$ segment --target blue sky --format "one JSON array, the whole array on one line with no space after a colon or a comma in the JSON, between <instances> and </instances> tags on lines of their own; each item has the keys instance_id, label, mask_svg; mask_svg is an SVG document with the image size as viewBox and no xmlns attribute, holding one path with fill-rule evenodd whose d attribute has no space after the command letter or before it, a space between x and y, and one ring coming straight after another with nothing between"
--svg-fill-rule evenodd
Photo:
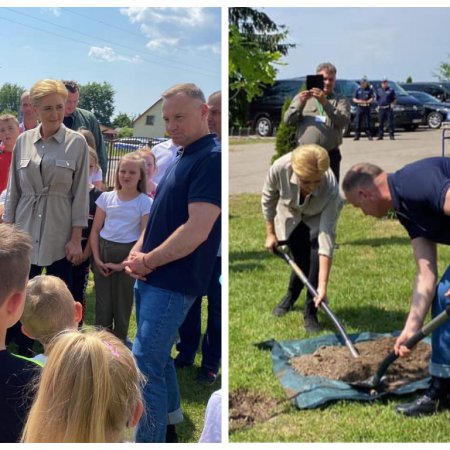
<instances>
[{"instance_id":1,"label":"blue sky","mask_svg":"<svg viewBox=\"0 0 450 450\"><path fill-rule=\"evenodd\" d=\"M165 89L178 82L195 82L207 95L221 88L221 29L220 8L74 8L14 8L0 7L0 37L3 44L0 53L0 85L6 82L15 83L28 88L36 81L43 78L74 79L81 84L108 81L116 91L114 116L121 112L137 115L143 112L158 99Z\"/></svg>"},{"instance_id":2,"label":"blue sky","mask_svg":"<svg viewBox=\"0 0 450 450\"><path fill-rule=\"evenodd\" d=\"M336 64L339 78L358 78L364 75L375 79L384 76L396 81L405 81L409 75L416 81L437 81L432 75L442 61L450 62L450 8L331 8L259 8L278 24L287 26L290 32L287 41L298 44L283 61L289 64L280 68L278 78L288 78L313 73L320 62L329 61Z\"/></svg>"}]
</instances>

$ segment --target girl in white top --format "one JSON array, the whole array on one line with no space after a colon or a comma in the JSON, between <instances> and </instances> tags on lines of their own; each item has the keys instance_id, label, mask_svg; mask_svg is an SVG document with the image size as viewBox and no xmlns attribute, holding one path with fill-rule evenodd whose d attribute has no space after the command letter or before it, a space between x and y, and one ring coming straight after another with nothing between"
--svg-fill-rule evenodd
<instances>
[{"instance_id":1,"label":"girl in white top","mask_svg":"<svg viewBox=\"0 0 450 450\"><path fill-rule=\"evenodd\" d=\"M134 280L125 273L122 262L127 258L130 251L146 226L153 200L146 195L146 173L145 162L137 152L133 152L122 157L117 167L114 191L102 193L96 202L97 206L91 233L89 238L94 262L94 275L96 290L95 325L110 329L119 338L126 341L133 302L133 290Z\"/></svg>"}]
</instances>

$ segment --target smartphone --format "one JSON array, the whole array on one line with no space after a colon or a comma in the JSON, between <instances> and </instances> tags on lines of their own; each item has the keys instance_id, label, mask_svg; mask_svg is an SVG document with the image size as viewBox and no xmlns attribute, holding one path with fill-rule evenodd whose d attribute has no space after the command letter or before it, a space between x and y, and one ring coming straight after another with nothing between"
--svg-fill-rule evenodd
<instances>
[{"instance_id":1,"label":"smartphone","mask_svg":"<svg viewBox=\"0 0 450 450\"><path fill-rule=\"evenodd\" d=\"M324 80L323 75L319 74L321 75L307 75L306 78L306 88L307 90L311 90L313 88L318 88L322 90L324 89Z\"/></svg>"}]
</instances>

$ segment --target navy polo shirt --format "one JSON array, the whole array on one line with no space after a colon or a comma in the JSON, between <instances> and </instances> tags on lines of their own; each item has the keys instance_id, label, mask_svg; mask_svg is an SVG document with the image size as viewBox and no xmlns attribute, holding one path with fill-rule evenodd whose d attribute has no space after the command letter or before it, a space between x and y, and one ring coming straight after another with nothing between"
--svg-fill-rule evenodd
<instances>
[{"instance_id":1,"label":"navy polo shirt","mask_svg":"<svg viewBox=\"0 0 450 450\"><path fill-rule=\"evenodd\" d=\"M417 161L408 165L394 173L388 175L388 182L393 202L393 206L401 223L406 229L411 239L422 237L434 242L450 245L450 216L444 215L443 208L446 194L450 186L450 159L443 157L434 157Z\"/></svg>"},{"instance_id":2,"label":"navy polo shirt","mask_svg":"<svg viewBox=\"0 0 450 450\"><path fill-rule=\"evenodd\" d=\"M373 89L369 86L368 86L365 88L359 87L356 91L354 97L354 98L366 101L372 99L374 96Z\"/></svg>"},{"instance_id":3,"label":"navy polo shirt","mask_svg":"<svg viewBox=\"0 0 450 450\"><path fill-rule=\"evenodd\" d=\"M391 104L396 98L395 90L389 87L388 89L384 89L380 87L377 91L377 98L379 106L386 106Z\"/></svg>"},{"instance_id":4,"label":"navy polo shirt","mask_svg":"<svg viewBox=\"0 0 450 450\"><path fill-rule=\"evenodd\" d=\"M189 219L188 204L198 202L206 202L221 207L221 147L214 134L208 134L195 142L185 147L182 155L166 172L157 189L144 237L142 251L147 253L157 247L169 237L179 227ZM185 257L159 267L147 276L146 282L156 287L195 296L206 294L221 238L220 215L212 229L207 240L191 253Z\"/></svg>"}]
</instances>

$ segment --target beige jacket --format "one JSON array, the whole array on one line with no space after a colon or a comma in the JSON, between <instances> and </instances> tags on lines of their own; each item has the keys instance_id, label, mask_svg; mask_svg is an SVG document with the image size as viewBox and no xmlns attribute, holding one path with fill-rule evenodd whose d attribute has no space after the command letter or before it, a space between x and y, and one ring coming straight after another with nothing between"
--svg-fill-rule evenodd
<instances>
[{"instance_id":1,"label":"beige jacket","mask_svg":"<svg viewBox=\"0 0 450 450\"><path fill-rule=\"evenodd\" d=\"M264 217L267 222L274 222L277 240L286 240L298 225L303 221L310 229L310 235L312 239L318 237L319 249L319 254L332 257L335 239L336 227L341 208L343 203L339 193L339 188L331 168L326 172L322 181L318 188L305 198L304 202L300 206L300 189L298 185L296 175L291 168L291 152L275 161L269 170L262 192L262 208Z\"/></svg>"},{"instance_id":2,"label":"beige jacket","mask_svg":"<svg viewBox=\"0 0 450 450\"><path fill-rule=\"evenodd\" d=\"M51 137L43 139L40 134L41 125L20 135L15 146L10 172L3 218L4 222L14 224L31 235L33 245L31 263L40 266L47 266L65 257L65 245L69 241L73 227L86 227L88 222L89 198L88 182L89 172L88 149L87 144L83 136L61 125L58 131Z\"/></svg>"}]
</instances>

